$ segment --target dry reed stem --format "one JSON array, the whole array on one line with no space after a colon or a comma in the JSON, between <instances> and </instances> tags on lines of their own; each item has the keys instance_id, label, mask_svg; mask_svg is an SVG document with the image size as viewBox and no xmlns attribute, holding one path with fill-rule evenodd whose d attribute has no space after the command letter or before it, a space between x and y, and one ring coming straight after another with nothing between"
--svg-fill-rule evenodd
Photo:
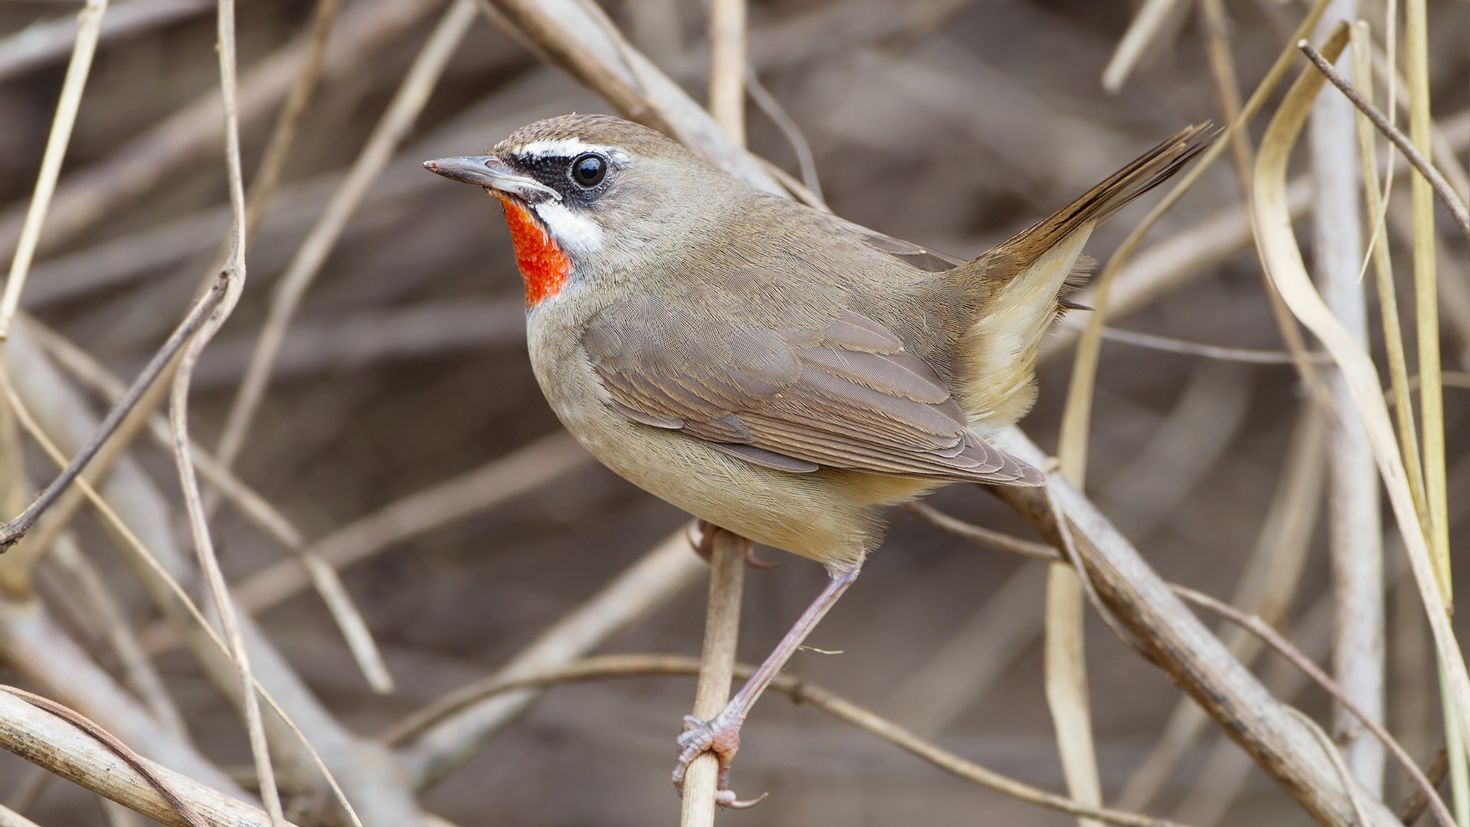
<instances>
[{"instance_id":1,"label":"dry reed stem","mask_svg":"<svg viewBox=\"0 0 1470 827\"><path fill-rule=\"evenodd\" d=\"M39 601L20 603L0 601L0 652L14 671L33 686L74 707L152 759L211 787L240 797L245 795L225 773L186 742L164 728L77 643ZM27 809L25 790L19 790L9 803L19 809Z\"/></svg>"},{"instance_id":2,"label":"dry reed stem","mask_svg":"<svg viewBox=\"0 0 1470 827\"><path fill-rule=\"evenodd\" d=\"M1316 756L1315 741L1256 680L1172 593L1168 586L1082 494L1054 476L1047 489L1066 516L1077 539L1081 558L1100 598L1154 663L1201 704L1229 735L1314 818L1327 825L1351 824L1351 803L1332 767ZM1056 544L1058 533L1047 497L1028 489L996 489L995 493L1019 511L1043 536ZM1041 463L1045 456L1015 428L991 436L994 442L1028 462ZM1388 811L1375 802L1372 825L1392 825Z\"/></svg>"},{"instance_id":3,"label":"dry reed stem","mask_svg":"<svg viewBox=\"0 0 1470 827\"><path fill-rule=\"evenodd\" d=\"M1355 724L1363 726L1375 737L1374 743L1392 753L1414 783L1444 827L1454 827L1455 821L1444 803L1435 792L1433 785L1399 743L1382 727L1382 711L1364 707L1351 696L1351 686L1332 679L1274 628L1256 616L1241 612L1228 604L1196 590L1174 585L1173 591L1191 603L1204 608L1245 630L1266 644L1333 697L1345 713L1353 716ZM1371 786L1358 775L1364 786L1371 790ZM1329 754L1336 753L1338 747L1328 749ZM1381 781L1381 765L1378 769Z\"/></svg>"},{"instance_id":4,"label":"dry reed stem","mask_svg":"<svg viewBox=\"0 0 1470 827\"><path fill-rule=\"evenodd\" d=\"M318 0L310 29L307 54L278 115L249 190L243 222L246 232L246 242L250 241L248 233L262 218L275 193L281 173L290 154L297 130L319 81L328 43L328 37L340 6L340 0ZM369 666L363 670L375 688L392 686L385 670ZM213 517L220 497L213 488L204 499L205 513ZM229 257L228 240L219 255L222 262ZM233 463L231 458L219 464L227 470ZM359 658L360 666L374 661ZM376 649L369 644L372 654L376 657ZM349 640L361 636L349 633ZM323 590L324 599L328 592Z\"/></svg>"},{"instance_id":5,"label":"dry reed stem","mask_svg":"<svg viewBox=\"0 0 1470 827\"><path fill-rule=\"evenodd\" d=\"M247 229L257 227L277 189L282 171L290 155L297 131L320 80L327 53L330 34L339 12L342 0L317 0L308 37L307 52L302 66L297 73L276 120L249 187L245 223Z\"/></svg>"},{"instance_id":6,"label":"dry reed stem","mask_svg":"<svg viewBox=\"0 0 1470 827\"><path fill-rule=\"evenodd\" d=\"M1022 801L1075 816L1092 818L1104 823L1134 827L1183 827L1174 822L1083 804L1063 796L1049 793L980 766L916 736L895 722L889 721L835 693L789 675L779 675L770 686L771 690L788 696L798 703L808 704L900 748L960 778ZM703 668L703 661L677 656L636 654L591 657L536 671L528 671L516 676L498 674L459 689L454 695L418 711L394 728L395 732L408 733L452 719L461 708L487 703L503 694L551 687L562 684L615 678L664 675L697 676ZM734 677L748 678L755 669L748 664L735 664Z\"/></svg>"},{"instance_id":7,"label":"dry reed stem","mask_svg":"<svg viewBox=\"0 0 1470 827\"><path fill-rule=\"evenodd\" d=\"M1351 392L1337 369L1324 369L1333 406L1327 522L1335 619L1331 646L1333 671L1346 696L1379 723L1385 718L1385 685L1383 551L1377 475L1365 429L1354 408ZM1367 303L1359 276L1363 253L1362 210L1355 114L1351 104L1339 96L1321 96L1315 101L1307 131L1315 204L1312 226L1314 272L1325 302L1360 347L1368 346ZM1384 750L1376 740L1365 738L1357 717L1338 704L1332 726L1356 778L1377 797L1383 796ZM1323 37L1337 23L1357 16L1357 0L1334 0L1315 34Z\"/></svg>"},{"instance_id":8,"label":"dry reed stem","mask_svg":"<svg viewBox=\"0 0 1470 827\"><path fill-rule=\"evenodd\" d=\"M50 699L14 687L0 685L0 693L25 702L64 721L104 747L140 776L160 796L166 801L176 816L190 827L207 827L193 807L176 792L171 783L157 772L140 756L129 747L110 733L79 713Z\"/></svg>"},{"instance_id":9,"label":"dry reed stem","mask_svg":"<svg viewBox=\"0 0 1470 827\"><path fill-rule=\"evenodd\" d=\"M1047 699L1057 728L1063 766L1074 796L1091 801L1100 799L1100 785L1091 731L1082 640L1082 582L1063 566L1051 570L1047 588L1046 679ZM1210 147L1122 244L1095 282L1091 299L1094 312L1088 317L1087 328L1079 340L1064 408L1058 451L1062 477L1080 489L1085 483L1093 395L1112 278L1159 216L1171 207L1225 149L1224 141ZM1242 126L1253 116L1285 74L1289 52L1284 50L1240 112L1238 118L1227 123L1227 138L1236 142ZM1304 378L1312 376L1303 354L1306 349L1293 326L1281 327ZM1156 24L1164 19L1169 3L1148 3L1134 22L1145 21L1145 14L1154 11ZM1319 0L1306 15L1312 22L1324 12L1325 1ZM1137 32L1153 31L1145 23L1131 28L1124 41ZM1120 45L1119 56L1136 55L1137 48L1127 51ZM1105 75L1105 86L1110 76L1121 84L1121 75ZM1124 73L1131 63L1122 63Z\"/></svg>"},{"instance_id":10,"label":"dry reed stem","mask_svg":"<svg viewBox=\"0 0 1470 827\"><path fill-rule=\"evenodd\" d=\"M62 777L167 825L192 827L147 779L113 750L54 715L8 692L0 692L0 746ZM143 764L151 775L161 780L211 827L264 827L271 823L265 813L186 776L144 760Z\"/></svg>"},{"instance_id":11,"label":"dry reed stem","mask_svg":"<svg viewBox=\"0 0 1470 827\"><path fill-rule=\"evenodd\" d=\"M377 125L317 223L312 228L277 285L250 364L227 417L215 455L226 468L232 466L244 444L255 415L265 395L283 339L305 295L368 190L397 146L417 119L451 57L477 16L474 0L454 0L417 56Z\"/></svg>"},{"instance_id":12,"label":"dry reed stem","mask_svg":"<svg viewBox=\"0 0 1470 827\"><path fill-rule=\"evenodd\" d=\"M13 317L19 306L19 299L38 245L78 112L100 33L102 20L108 5L108 0L87 0L78 17L75 43L42 160L35 189L26 214L0 301L0 344L5 340Z\"/></svg>"},{"instance_id":13,"label":"dry reed stem","mask_svg":"<svg viewBox=\"0 0 1470 827\"><path fill-rule=\"evenodd\" d=\"M1454 820L1434 789L1434 785L1397 740L1379 723L1349 697L1343 686L1325 673L1305 654L1258 614L1242 611L1230 604L1188 587L1169 582L1169 590L1187 602L1204 609L1232 624L1248 639L1276 651L1300 672L1335 699L1391 753L1416 785L1416 794L1425 798L1445 827L1454 827ZM918 512L933 525L983 547L1020 554L1025 557L1057 564L1063 556L1053 547L1019 539L970 524L934 509ZM1140 798L1137 793L1130 794L1125 791L1123 798ZM1327 602L1324 598L1318 605L1323 607Z\"/></svg>"},{"instance_id":14,"label":"dry reed stem","mask_svg":"<svg viewBox=\"0 0 1470 827\"><path fill-rule=\"evenodd\" d=\"M108 589L102 575L82 552L72 534L62 534L49 552L49 560L71 578L71 587L89 612L95 632L105 640L121 667L123 676L131 689L146 705L159 726L176 737L187 740L188 730L183 716L169 694L162 677L141 646L132 624L118 601Z\"/></svg>"},{"instance_id":15,"label":"dry reed stem","mask_svg":"<svg viewBox=\"0 0 1470 827\"><path fill-rule=\"evenodd\" d=\"M1363 194L1367 214L1376 218L1369 257L1372 265L1379 303L1387 372L1389 373L1400 452L1405 464L1411 494L1418 514L1428 515L1420 448L1409 382L1409 374L1388 239L1384 230L1389 196L1394 178L1390 167L1380 192L1376 163L1377 151L1374 128L1366 116L1359 116L1357 125ZM1354 77L1372 93L1372 71L1365 54L1371 37L1364 21L1359 21L1353 32L1351 47L1354 59Z\"/></svg>"}]
</instances>

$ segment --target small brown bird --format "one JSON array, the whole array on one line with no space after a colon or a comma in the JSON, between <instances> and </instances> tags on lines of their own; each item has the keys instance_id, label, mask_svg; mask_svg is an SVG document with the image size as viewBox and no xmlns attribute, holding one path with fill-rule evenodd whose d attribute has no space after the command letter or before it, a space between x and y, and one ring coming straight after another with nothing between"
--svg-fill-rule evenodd
<instances>
[{"instance_id":1,"label":"small brown bird","mask_svg":"<svg viewBox=\"0 0 1470 827\"><path fill-rule=\"evenodd\" d=\"M967 263L953 260L749 186L653 130L606 115L569 115L536 122L514 132L486 155L429 160L424 167L450 179L485 187L504 208L525 288L529 350L537 381L561 422L606 466L640 487L717 527L824 564L832 580L720 714L708 721L686 719L674 781L679 786L688 763L707 750L721 759L721 804L740 805L726 783L741 724L758 697L855 578L866 555L881 544L887 520L882 510L955 482L1040 486L1043 473L986 442L984 434L1018 421L1035 400L1034 371L1039 342L1068 303L1064 294L1085 277L1081 247L1101 221L1176 172L1208 143L1202 127L1189 127L1154 147L1062 209Z\"/></svg>"}]
</instances>

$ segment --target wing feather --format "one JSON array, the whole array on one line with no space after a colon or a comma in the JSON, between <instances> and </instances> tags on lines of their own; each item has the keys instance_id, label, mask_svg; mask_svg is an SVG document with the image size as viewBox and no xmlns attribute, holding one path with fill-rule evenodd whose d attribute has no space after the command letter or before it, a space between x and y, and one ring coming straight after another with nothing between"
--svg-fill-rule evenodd
<instances>
[{"instance_id":1,"label":"wing feather","mask_svg":"<svg viewBox=\"0 0 1470 827\"><path fill-rule=\"evenodd\" d=\"M841 311L820 325L762 326L733 329L709 318L695 319L663 299L649 297L607 306L588 323L582 342L615 410L638 423L683 433L740 460L790 473L809 473L823 466L872 473L963 481L1034 485L1044 482L1040 472L989 444L970 430L964 413L932 366L905 349L900 338L885 326L852 311Z\"/></svg>"}]
</instances>

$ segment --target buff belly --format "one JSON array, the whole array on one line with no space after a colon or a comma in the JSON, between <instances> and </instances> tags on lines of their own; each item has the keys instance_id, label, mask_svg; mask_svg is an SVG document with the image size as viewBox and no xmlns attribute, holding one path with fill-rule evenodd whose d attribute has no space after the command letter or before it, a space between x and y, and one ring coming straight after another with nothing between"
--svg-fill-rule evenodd
<instances>
[{"instance_id":1,"label":"buff belly","mask_svg":"<svg viewBox=\"0 0 1470 827\"><path fill-rule=\"evenodd\" d=\"M764 545L798 554L835 569L860 562L866 553L881 544L886 525L880 508L912 499L941 484L933 481L875 475L825 468L805 475L778 471L736 460L676 431L657 428L632 421L607 406L601 385L577 346L568 348L563 341L542 341L537 325L532 323L530 340L533 366L547 400L564 425L599 461L627 480L688 513Z\"/></svg>"}]
</instances>

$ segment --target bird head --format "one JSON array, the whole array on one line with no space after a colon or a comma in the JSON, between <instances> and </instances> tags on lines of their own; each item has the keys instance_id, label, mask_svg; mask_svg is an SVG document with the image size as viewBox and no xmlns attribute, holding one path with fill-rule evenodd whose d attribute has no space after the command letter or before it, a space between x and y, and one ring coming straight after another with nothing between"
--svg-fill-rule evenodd
<instances>
[{"instance_id":1,"label":"bird head","mask_svg":"<svg viewBox=\"0 0 1470 827\"><path fill-rule=\"evenodd\" d=\"M452 180L481 186L502 203L531 308L537 306L577 281L613 278L669 256L699 236L699 226L713 219L716 204L738 183L657 131L609 115L571 115L542 120L520 128L493 147L489 155L448 157L424 162L425 168Z\"/></svg>"}]
</instances>

